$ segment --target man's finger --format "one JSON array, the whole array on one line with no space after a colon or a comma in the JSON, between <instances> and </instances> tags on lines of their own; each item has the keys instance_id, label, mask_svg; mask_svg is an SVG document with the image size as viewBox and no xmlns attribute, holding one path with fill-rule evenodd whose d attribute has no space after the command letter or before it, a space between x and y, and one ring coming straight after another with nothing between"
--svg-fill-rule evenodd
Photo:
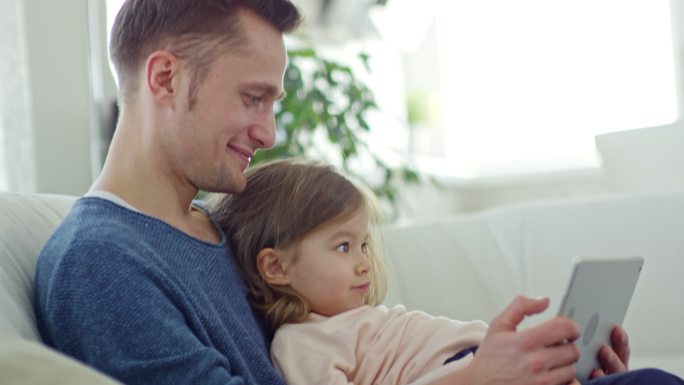
<instances>
[{"instance_id":1,"label":"man's finger","mask_svg":"<svg viewBox=\"0 0 684 385\"><path fill-rule=\"evenodd\" d=\"M628 336L624 329L618 325L613 328L611 335L611 340L613 349L626 369L629 361L630 352Z\"/></svg>"},{"instance_id":2,"label":"man's finger","mask_svg":"<svg viewBox=\"0 0 684 385\"><path fill-rule=\"evenodd\" d=\"M568 384L575 380L575 368L572 366L563 366L557 368L542 372L535 376L536 381L530 381L530 382L546 384Z\"/></svg>"},{"instance_id":3,"label":"man's finger","mask_svg":"<svg viewBox=\"0 0 684 385\"><path fill-rule=\"evenodd\" d=\"M580 328L576 321L566 317L557 317L534 327L519 332L519 336L523 344L522 348L527 350L540 347L550 347L556 345L562 344L576 340L580 335Z\"/></svg>"},{"instance_id":4,"label":"man's finger","mask_svg":"<svg viewBox=\"0 0 684 385\"><path fill-rule=\"evenodd\" d=\"M519 357L520 364L532 375L539 373L566 367L572 367L577 361L579 357L579 349L573 344L565 344L546 348L538 349L525 355Z\"/></svg>"},{"instance_id":5,"label":"man's finger","mask_svg":"<svg viewBox=\"0 0 684 385\"><path fill-rule=\"evenodd\" d=\"M545 310L549 304L549 298L535 299L522 296L517 296L499 315L492 320L488 329L488 334L503 332L507 332L516 331L517 327L523 320L527 316L537 314Z\"/></svg>"},{"instance_id":6,"label":"man's finger","mask_svg":"<svg viewBox=\"0 0 684 385\"><path fill-rule=\"evenodd\" d=\"M606 375L604 371L600 369L594 369L591 374L589 378L592 379L603 377Z\"/></svg>"},{"instance_id":7,"label":"man's finger","mask_svg":"<svg viewBox=\"0 0 684 385\"><path fill-rule=\"evenodd\" d=\"M611 374L626 371L627 369L616 353L611 347L604 345L599 351L599 361L602 367L603 371L607 374Z\"/></svg>"},{"instance_id":8,"label":"man's finger","mask_svg":"<svg viewBox=\"0 0 684 385\"><path fill-rule=\"evenodd\" d=\"M574 344L565 344L561 345L558 345L541 350L539 352L547 356L548 360L548 368L552 369L564 366L573 365L578 361L580 354L579 348Z\"/></svg>"}]
</instances>

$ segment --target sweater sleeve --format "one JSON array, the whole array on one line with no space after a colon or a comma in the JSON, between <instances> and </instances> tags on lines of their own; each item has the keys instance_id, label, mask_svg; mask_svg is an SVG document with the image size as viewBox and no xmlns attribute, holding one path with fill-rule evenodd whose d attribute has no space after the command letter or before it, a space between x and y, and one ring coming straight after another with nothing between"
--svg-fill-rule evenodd
<instances>
[{"instance_id":1,"label":"sweater sleeve","mask_svg":"<svg viewBox=\"0 0 684 385\"><path fill-rule=\"evenodd\" d=\"M288 385L313 384L346 385L352 384L350 373L355 370L355 359L352 348L348 344L336 339L318 338L300 332L294 328L290 329L281 327L277 332L271 346L272 361L277 370Z\"/></svg>"},{"instance_id":2,"label":"sweater sleeve","mask_svg":"<svg viewBox=\"0 0 684 385\"><path fill-rule=\"evenodd\" d=\"M243 378L231 376L231 363L215 349L202 343L191 327L185 314L182 293L173 283L159 271L115 248L86 243L80 246L79 254L87 257L78 259L63 258L48 276L42 276L36 283L45 287L37 299L38 314L43 318L41 332L48 343L76 358L130 385L141 384L206 384L237 385L246 383Z\"/></svg>"},{"instance_id":3,"label":"sweater sleeve","mask_svg":"<svg viewBox=\"0 0 684 385\"><path fill-rule=\"evenodd\" d=\"M441 317L435 317L419 311L407 312L403 305L390 309L383 306L372 307L365 306L331 317L310 314L305 322L296 324L286 324L277 329L271 349L272 360L288 384L342 384L369 385L428 384L463 369L472 360L472 354L467 356L445 365L446 360L463 350L478 345L486 332L486 325L480 321L463 322Z\"/></svg>"}]
</instances>

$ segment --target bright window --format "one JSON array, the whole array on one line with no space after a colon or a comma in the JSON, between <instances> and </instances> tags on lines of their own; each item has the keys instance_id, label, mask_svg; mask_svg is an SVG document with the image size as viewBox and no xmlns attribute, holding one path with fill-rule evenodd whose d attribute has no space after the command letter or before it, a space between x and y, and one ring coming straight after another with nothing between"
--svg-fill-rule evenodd
<instances>
[{"instance_id":1,"label":"bright window","mask_svg":"<svg viewBox=\"0 0 684 385\"><path fill-rule=\"evenodd\" d=\"M409 148L417 154L417 160L433 171L463 178L473 178L596 167L601 163L595 150L594 136L602 133L669 124L677 119L674 65L669 0L430 0L419 4L411 0L392 0L384 7L388 16L382 21L385 41L396 47L398 41L412 46L418 43L400 32L423 36L430 16L424 11L426 7L433 10L434 30L430 37L436 54L420 58L424 63L416 73L406 75L427 78L429 83L437 83L438 91L417 96L440 120L414 138ZM108 31L123 0L107 0ZM386 94L403 95L402 91L391 88L402 86L402 81L382 81L388 89ZM412 15L416 28L406 28L407 15ZM373 127L393 127L394 121ZM416 100L410 89L406 97ZM387 113L402 115L401 109ZM390 136L395 140L396 128Z\"/></svg>"},{"instance_id":2,"label":"bright window","mask_svg":"<svg viewBox=\"0 0 684 385\"><path fill-rule=\"evenodd\" d=\"M108 45L110 40L111 29L113 25L115 17L123 4L125 0L106 0L106 12L107 34L106 36L107 40ZM109 67L113 74L116 74L112 63L109 60ZM118 77L114 76L115 84L116 82L118 86Z\"/></svg>"},{"instance_id":3,"label":"bright window","mask_svg":"<svg viewBox=\"0 0 684 385\"><path fill-rule=\"evenodd\" d=\"M668 0L450 0L440 2L436 18L442 132L446 162L441 162L451 175L468 178L597 166L599 162L594 147L594 136L605 132L668 124L677 119L671 24Z\"/></svg>"}]
</instances>

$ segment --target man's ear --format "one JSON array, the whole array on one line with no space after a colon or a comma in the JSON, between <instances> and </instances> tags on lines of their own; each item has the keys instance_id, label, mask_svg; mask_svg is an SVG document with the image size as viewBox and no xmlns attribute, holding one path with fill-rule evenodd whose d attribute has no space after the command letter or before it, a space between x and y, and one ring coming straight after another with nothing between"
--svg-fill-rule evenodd
<instances>
[{"instance_id":1,"label":"man's ear","mask_svg":"<svg viewBox=\"0 0 684 385\"><path fill-rule=\"evenodd\" d=\"M175 96L179 94L179 78L180 60L168 51L156 51L149 55L145 68L146 74L146 84L150 92L156 100L164 104L168 104L173 103Z\"/></svg>"},{"instance_id":2,"label":"man's ear","mask_svg":"<svg viewBox=\"0 0 684 385\"><path fill-rule=\"evenodd\" d=\"M271 248L265 248L260 251L257 256L257 267L262 278L266 282L273 285L286 285L290 284L290 279L287 273L287 268L288 258L284 251Z\"/></svg>"}]
</instances>

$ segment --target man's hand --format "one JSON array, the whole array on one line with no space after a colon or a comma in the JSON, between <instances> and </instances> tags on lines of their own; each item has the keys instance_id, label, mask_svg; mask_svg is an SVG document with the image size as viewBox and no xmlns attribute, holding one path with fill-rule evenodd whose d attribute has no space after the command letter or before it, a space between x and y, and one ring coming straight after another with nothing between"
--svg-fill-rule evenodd
<instances>
[{"instance_id":1,"label":"man's hand","mask_svg":"<svg viewBox=\"0 0 684 385\"><path fill-rule=\"evenodd\" d=\"M576 322L566 317L558 317L527 330L517 331L518 326L526 316L537 314L545 310L549 304L549 299L535 299L519 296L513 300L505 310L492 320L487 333L471 363L467 368L472 384L504 384L508 385L551 384L568 384L575 380L575 370L573 366L579 356L579 349L571 342L580 336L580 329Z\"/></svg>"},{"instance_id":2,"label":"man's hand","mask_svg":"<svg viewBox=\"0 0 684 385\"><path fill-rule=\"evenodd\" d=\"M596 378L615 373L624 372L628 370L628 365L630 350L628 337L624 329L620 326L615 326L611 333L611 346L602 346L598 353L598 357L601 368L594 369L590 377L591 378Z\"/></svg>"}]
</instances>

